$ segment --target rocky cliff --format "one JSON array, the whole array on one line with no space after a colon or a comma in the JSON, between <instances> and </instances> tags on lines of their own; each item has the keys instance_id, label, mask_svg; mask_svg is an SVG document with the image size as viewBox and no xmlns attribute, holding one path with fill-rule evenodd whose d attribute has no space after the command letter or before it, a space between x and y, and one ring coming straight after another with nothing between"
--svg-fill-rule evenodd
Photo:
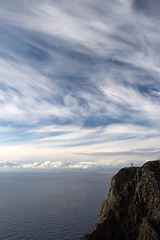
<instances>
[{"instance_id":1,"label":"rocky cliff","mask_svg":"<svg viewBox=\"0 0 160 240\"><path fill-rule=\"evenodd\" d=\"M82 240L160 240L160 161L149 161L141 167L137 167L123 168L112 178L111 183L111 187L109 193L108 198L102 205L102 206L98 222L91 232L82 238Z\"/></svg>"}]
</instances>

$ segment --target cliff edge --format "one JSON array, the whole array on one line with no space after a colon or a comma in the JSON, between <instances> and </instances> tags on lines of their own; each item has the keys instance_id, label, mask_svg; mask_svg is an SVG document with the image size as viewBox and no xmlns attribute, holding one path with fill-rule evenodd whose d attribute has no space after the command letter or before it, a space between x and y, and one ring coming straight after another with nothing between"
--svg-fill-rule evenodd
<instances>
[{"instance_id":1,"label":"cliff edge","mask_svg":"<svg viewBox=\"0 0 160 240\"><path fill-rule=\"evenodd\" d=\"M160 161L158 160L156 161L150 161L146 163L141 167L134 167L124 168L119 171L111 180L111 186L107 200L102 204L102 206L98 222L91 232L85 236L80 239L83 240L152 240L160 240Z\"/></svg>"}]
</instances>

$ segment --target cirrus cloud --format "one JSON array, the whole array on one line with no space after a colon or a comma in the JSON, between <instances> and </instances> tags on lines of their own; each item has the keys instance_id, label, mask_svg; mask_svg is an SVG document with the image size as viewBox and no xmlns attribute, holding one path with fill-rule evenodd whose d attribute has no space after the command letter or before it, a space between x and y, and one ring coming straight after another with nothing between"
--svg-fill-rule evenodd
<instances>
[{"instance_id":1,"label":"cirrus cloud","mask_svg":"<svg viewBox=\"0 0 160 240\"><path fill-rule=\"evenodd\" d=\"M20 162L26 159L25 166L36 167L42 166L61 167L58 163L75 162L75 166L82 167L85 162L91 162L94 155L94 165L118 162L127 162L126 156L138 156L140 160L156 157L154 151L147 150L138 155L136 149L158 149L160 116L159 111L160 98L159 43L160 39L159 28L159 18L156 11L160 6L158 2L141 1L131 0L127 1L117 0L84 1L79 2L62 0L58 1L48 0L44 2L35 0L26 2L18 0L0 2L0 28L1 32L0 49L0 125L1 136L0 140L2 144L0 154L1 158L5 157L5 161L10 162L11 153L5 153L6 147L15 153L14 147L18 153L14 157ZM35 166L32 161L37 162L44 162ZM50 152L52 160L46 160ZM31 153L26 153L29 148Z\"/></svg>"}]
</instances>

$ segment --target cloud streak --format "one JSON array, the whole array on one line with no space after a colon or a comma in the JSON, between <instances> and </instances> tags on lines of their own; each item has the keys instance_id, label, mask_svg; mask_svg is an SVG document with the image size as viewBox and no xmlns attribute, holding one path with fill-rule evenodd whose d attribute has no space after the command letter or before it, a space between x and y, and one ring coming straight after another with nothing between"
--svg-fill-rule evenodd
<instances>
[{"instance_id":1,"label":"cloud streak","mask_svg":"<svg viewBox=\"0 0 160 240\"><path fill-rule=\"evenodd\" d=\"M21 146L23 150L28 146L36 153L37 159L41 158L36 149L43 149L45 153L53 149L51 160L45 160L57 163L59 160L53 158L55 150L60 162L73 161L77 157L78 164L86 161L87 153L98 157L94 160L94 164L99 161L113 161L104 159L101 154L97 155L97 148L99 153L105 153L104 157L112 157L114 162L115 155L136 155L133 149L152 148L158 148L159 130L160 115L159 110L160 98L159 43L160 39L158 14L154 14L160 6L156 1L152 5L148 2L132 0L127 1L111 0L97 2L88 0L79 2L72 1L39 1L35 0L26 2L18 0L0 2L0 28L1 32L0 47L0 111L1 141L5 147L16 146L19 152ZM4 154L5 149L1 149L0 155L10 159L10 155ZM142 159L148 159L146 154L142 154ZM147 156L156 156L150 151ZM69 155L62 154L67 149ZM78 151L84 159L79 159ZM23 161L25 156L20 154ZM35 157L31 154L29 158Z\"/></svg>"}]
</instances>

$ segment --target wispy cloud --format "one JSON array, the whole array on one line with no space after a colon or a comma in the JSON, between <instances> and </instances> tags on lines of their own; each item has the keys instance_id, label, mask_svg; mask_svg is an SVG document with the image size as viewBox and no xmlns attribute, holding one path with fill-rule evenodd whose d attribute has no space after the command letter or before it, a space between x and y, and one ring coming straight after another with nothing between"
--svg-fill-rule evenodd
<instances>
[{"instance_id":1,"label":"wispy cloud","mask_svg":"<svg viewBox=\"0 0 160 240\"><path fill-rule=\"evenodd\" d=\"M21 154L20 145L26 154L28 145L32 153L26 160L44 157L49 152L52 156L50 161L55 163L72 161L76 158L77 166L86 161L88 148L88 161L92 163L91 156L97 156L93 163L109 161L114 162L117 155L135 155L136 149L149 148L158 148L160 114L159 110L160 98L159 43L160 39L159 28L159 18L156 11L160 6L158 2L141 1L133 0L125 1L121 0L79 1L39 1L35 0L26 2L18 0L0 2L0 28L1 32L0 47L0 111L1 141L5 147L15 146L20 156L15 155L19 161L25 159L25 154ZM138 156L147 159L147 154L151 157L156 156L151 151ZM1 148L0 155L10 160L9 154L5 154L5 149ZM58 159L53 159L54 151ZM40 148L41 156L36 150ZM103 159L101 153L106 153Z\"/></svg>"},{"instance_id":2,"label":"wispy cloud","mask_svg":"<svg viewBox=\"0 0 160 240\"><path fill-rule=\"evenodd\" d=\"M148 129L148 127L123 124L113 124L105 127L103 126L96 127L88 129L89 128L82 128L74 126L73 125L69 127L66 126L58 127L54 125L41 128L42 129L34 129L30 131L33 135L31 136L35 138L35 143L39 145L44 146L50 145L60 147L69 147L81 145L83 146L88 145L93 145L110 142L133 139L145 139L159 136L159 132L155 129Z\"/></svg>"}]
</instances>

